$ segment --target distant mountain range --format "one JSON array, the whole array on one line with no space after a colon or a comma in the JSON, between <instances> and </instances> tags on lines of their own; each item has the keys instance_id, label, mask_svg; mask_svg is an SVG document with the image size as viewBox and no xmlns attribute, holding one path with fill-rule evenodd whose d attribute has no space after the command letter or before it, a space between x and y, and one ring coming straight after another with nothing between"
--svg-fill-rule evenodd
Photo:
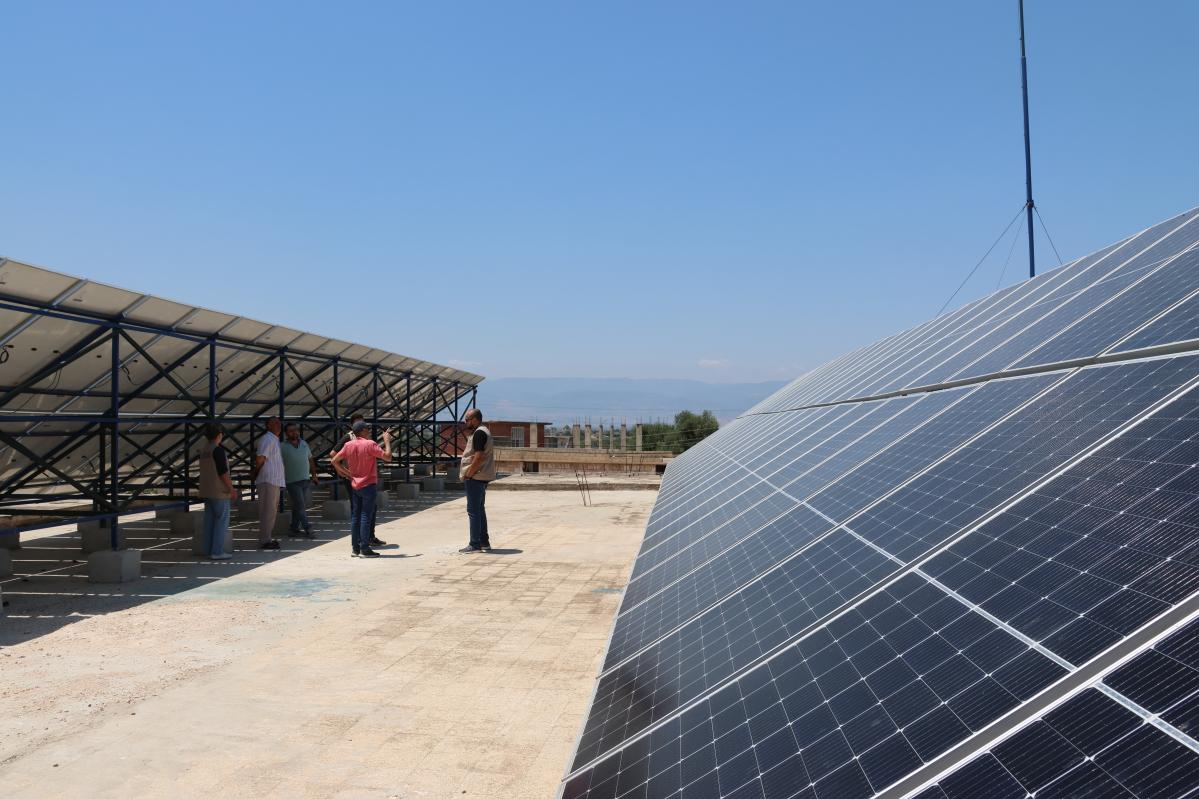
<instances>
[{"instance_id":1,"label":"distant mountain range","mask_svg":"<svg viewBox=\"0 0 1199 799\"><path fill-rule=\"evenodd\" d=\"M710 410L723 422L729 421L786 384L784 380L753 383L711 383L694 380L674 379L572 378L488 378L480 385L478 402L485 414L491 419L544 421L554 424L566 424L576 420L585 421L589 418L594 425L615 418L617 425L622 419L632 423L638 421L670 420L681 410L701 411Z\"/></svg>"}]
</instances>

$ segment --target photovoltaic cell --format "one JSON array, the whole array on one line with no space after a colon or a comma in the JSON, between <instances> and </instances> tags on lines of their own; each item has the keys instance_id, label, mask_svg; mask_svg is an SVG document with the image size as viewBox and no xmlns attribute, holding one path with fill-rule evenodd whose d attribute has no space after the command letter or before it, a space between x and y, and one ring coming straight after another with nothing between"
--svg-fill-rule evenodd
<instances>
[{"instance_id":1,"label":"photovoltaic cell","mask_svg":"<svg viewBox=\"0 0 1199 799\"><path fill-rule=\"evenodd\" d=\"M1104 677L1099 685L1087 688L1022 728L980 756L939 778L937 782L916 794L919 799L949 799L984 796L999 799L1023 799L1035 793L1035 797L1134 797L1141 799L1190 796L1199 790L1199 745L1194 739L1199 693L1199 623L1192 622Z\"/></svg>"},{"instance_id":2,"label":"photovoltaic cell","mask_svg":"<svg viewBox=\"0 0 1199 799\"><path fill-rule=\"evenodd\" d=\"M1165 628L1199 614L1199 335L1198 223L1193 210L1037 278L847 355L808 373L677 459L668 470L627 588L562 795L571 799L700 797L842 799L904 793L924 797L1199 796L1199 621L1155 642Z\"/></svg>"}]
</instances>

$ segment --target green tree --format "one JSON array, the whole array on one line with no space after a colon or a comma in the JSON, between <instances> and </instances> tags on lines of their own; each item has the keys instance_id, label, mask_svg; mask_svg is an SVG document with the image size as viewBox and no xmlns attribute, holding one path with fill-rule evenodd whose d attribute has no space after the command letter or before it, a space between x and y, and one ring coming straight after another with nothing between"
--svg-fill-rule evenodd
<instances>
[{"instance_id":1,"label":"green tree","mask_svg":"<svg viewBox=\"0 0 1199 799\"><path fill-rule=\"evenodd\" d=\"M685 410L678 413L675 418L676 442L678 448L674 450L677 454L685 451L716 431L719 427L718 421L711 411L705 410L698 414Z\"/></svg>"}]
</instances>

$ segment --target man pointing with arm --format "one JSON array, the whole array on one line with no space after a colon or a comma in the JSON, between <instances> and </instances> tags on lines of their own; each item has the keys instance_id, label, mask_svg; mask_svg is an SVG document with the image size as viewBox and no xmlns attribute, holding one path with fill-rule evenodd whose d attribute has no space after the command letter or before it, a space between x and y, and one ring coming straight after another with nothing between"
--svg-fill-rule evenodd
<instances>
[{"instance_id":1,"label":"man pointing with arm","mask_svg":"<svg viewBox=\"0 0 1199 799\"><path fill-rule=\"evenodd\" d=\"M351 537L354 557L378 557L379 553L371 548L371 524L377 496L377 460L391 461L391 432L385 431L383 435L384 446L380 448L378 444L370 438L370 426L365 420L358 420L351 426L354 437L331 458L331 463L339 475L351 482Z\"/></svg>"}]
</instances>

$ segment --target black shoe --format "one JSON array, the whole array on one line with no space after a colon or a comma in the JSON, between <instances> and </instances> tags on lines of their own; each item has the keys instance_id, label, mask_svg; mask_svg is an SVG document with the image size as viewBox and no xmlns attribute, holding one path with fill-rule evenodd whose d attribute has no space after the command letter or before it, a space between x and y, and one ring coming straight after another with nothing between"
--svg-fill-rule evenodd
<instances>
[{"instance_id":1,"label":"black shoe","mask_svg":"<svg viewBox=\"0 0 1199 799\"><path fill-rule=\"evenodd\" d=\"M352 557L356 558L360 556L360 552L357 548L352 551Z\"/></svg>"},{"instance_id":2,"label":"black shoe","mask_svg":"<svg viewBox=\"0 0 1199 799\"><path fill-rule=\"evenodd\" d=\"M380 557L380 553L372 549L368 548L361 551L360 557L367 558L373 558Z\"/></svg>"},{"instance_id":3,"label":"black shoe","mask_svg":"<svg viewBox=\"0 0 1199 799\"><path fill-rule=\"evenodd\" d=\"M479 552L483 549L479 547L469 546L459 550L460 553L467 554Z\"/></svg>"},{"instance_id":4,"label":"black shoe","mask_svg":"<svg viewBox=\"0 0 1199 799\"><path fill-rule=\"evenodd\" d=\"M261 550L279 550L280 546L279 541L273 540L263 544L258 548Z\"/></svg>"},{"instance_id":5,"label":"black shoe","mask_svg":"<svg viewBox=\"0 0 1199 799\"><path fill-rule=\"evenodd\" d=\"M381 540L376 537L372 536L369 542L371 546L380 547L386 545L386 542Z\"/></svg>"}]
</instances>

